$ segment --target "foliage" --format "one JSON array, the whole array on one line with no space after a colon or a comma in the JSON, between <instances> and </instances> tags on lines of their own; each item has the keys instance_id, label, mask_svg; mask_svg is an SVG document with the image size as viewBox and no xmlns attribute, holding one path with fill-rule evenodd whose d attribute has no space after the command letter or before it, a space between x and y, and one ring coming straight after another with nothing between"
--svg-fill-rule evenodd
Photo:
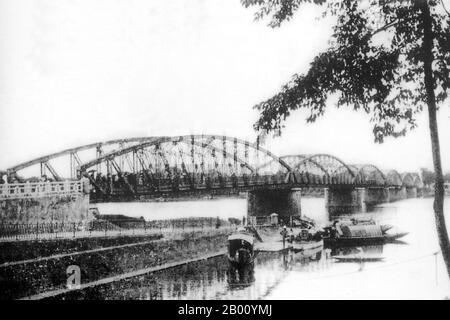
<instances>
[{"instance_id":1,"label":"foliage","mask_svg":"<svg viewBox=\"0 0 450 320\"><path fill-rule=\"evenodd\" d=\"M230 217L229 219L228 217L228 222L232 225L239 225L241 224L241 220L237 218Z\"/></svg>"},{"instance_id":2,"label":"foliage","mask_svg":"<svg viewBox=\"0 0 450 320\"><path fill-rule=\"evenodd\" d=\"M303 107L309 110L308 122L312 122L324 114L329 96L337 96L338 106L351 106L356 110L362 110L370 114L374 126L373 130L375 141L382 142L386 136L399 136L416 127L416 115L426 106L427 98L423 75L424 71L422 59L423 26L420 18L420 0L400 1L374 0L355 1L326 1L314 0L324 7L324 15L331 15L337 18L329 48L315 57L306 73L293 75L292 79L282 87L279 93L254 107L261 113L254 129L280 132L284 121L293 111ZM429 2L431 12L433 33L433 76L435 81L436 103L442 102L447 98L450 87L449 71L450 67L450 17L437 0ZM256 19L271 17L270 27L278 27L283 22L289 20L301 6L307 0L241 0L244 6L255 6L259 8L256 14Z\"/></svg>"},{"instance_id":3,"label":"foliage","mask_svg":"<svg viewBox=\"0 0 450 320\"><path fill-rule=\"evenodd\" d=\"M307 121L312 122L325 113L329 96L337 96L337 106L351 106L356 110L362 110L371 115L371 120L374 124L373 133L376 142L382 142L386 136L400 136L416 126L416 115L426 107L428 114L435 181L434 215L440 248L450 277L450 241L446 226L444 212L444 187L436 111L438 107L448 96L450 85L450 14L445 7L443 0L404 0L400 1L380 0L343 1L328 1L323 14L336 17L332 38L328 49L315 57L306 74L295 74L290 82L284 85L279 93L256 106L261 113L254 129L280 132L284 121L291 111L304 107L310 111ZM256 6L260 8L256 15L257 20L271 15L272 19L270 26L276 27L293 15L305 0L241 0L245 6ZM323 5L323 0L315 2Z\"/></svg>"},{"instance_id":4,"label":"foliage","mask_svg":"<svg viewBox=\"0 0 450 320\"><path fill-rule=\"evenodd\" d=\"M421 175L422 181L424 184L428 186L435 182L435 174L434 172L429 170L425 168L421 168Z\"/></svg>"},{"instance_id":5,"label":"foliage","mask_svg":"<svg viewBox=\"0 0 450 320\"><path fill-rule=\"evenodd\" d=\"M425 185L430 185L434 183L435 179L435 173L425 168L421 168L421 176L422 180ZM444 182L449 183L450 183L450 171L444 174Z\"/></svg>"}]
</instances>

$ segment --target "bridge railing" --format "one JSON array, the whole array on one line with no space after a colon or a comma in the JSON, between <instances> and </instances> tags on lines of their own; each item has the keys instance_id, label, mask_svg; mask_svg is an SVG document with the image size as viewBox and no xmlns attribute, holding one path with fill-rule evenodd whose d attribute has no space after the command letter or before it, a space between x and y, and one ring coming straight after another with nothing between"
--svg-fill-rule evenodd
<instances>
[{"instance_id":1,"label":"bridge railing","mask_svg":"<svg viewBox=\"0 0 450 320\"><path fill-rule=\"evenodd\" d=\"M97 182L97 186L103 189L102 191L112 194L121 194L130 192L130 187L134 189L138 193L148 193L150 189L154 192L167 193L178 191L184 191L193 189L198 190L220 189L269 185L279 185L288 183L286 175L277 174L275 175L265 175L229 176L211 178L197 179L186 178L174 180L164 178L154 179L151 181L142 181L135 184L131 182L128 186L122 181L109 182L105 181ZM95 187L91 189L94 194L96 192Z\"/></svg>"},{"instance_id":2,"label":"bridge railing","mask_svg":"<svg viewBox=\"0 0 450 320\"><path fill-rule=\"evenodd\" d=\"M0 201L10 199L35 198L56 195L75 195L83 193L83 181L68 181L56 182L50 182L28 183L20 183L4 184L0 185Z\"/></svg>"}]
</instances>

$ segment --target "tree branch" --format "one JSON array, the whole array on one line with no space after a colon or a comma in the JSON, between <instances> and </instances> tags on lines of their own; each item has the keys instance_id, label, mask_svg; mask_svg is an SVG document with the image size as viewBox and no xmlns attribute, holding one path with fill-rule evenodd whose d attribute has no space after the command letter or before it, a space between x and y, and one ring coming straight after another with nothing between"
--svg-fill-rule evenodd
<instances>
[{"instance_id":1,"label":"tree branch","mask_svg":"<svg viewBox=\"0 0 450 320\"><path fill-rule=\"evenodd\" d=\"M391 27L395 26L395 25L399 24L399 21L397 19L388 23L382 27L376 30L371 33L368 33L366 36L368 40L372 38L375 35L380 32L385 31Z\"/></svg>"},{"instance_id":2,"label":"tree branch","mask_svg":"<svg viewBox=\"0 0 450 320\"><path fill-rule=\"evenodd\" d=\"M441 3L444 10L447 14L449 17L450 15L450 13L446 8L443 0L441 0Z\"/></svg>"},{"instance_id":3,"label":"tree branch","mask_svg":"<svg viewBox=\"0 0 450 320\"><path fill-rule=\"evenodd\" d=\"M400 22L397 19L393 21L376 30L370 34L370 38L371 37L380 32L384 31L393 26L397 25Z\"/></svg>"}]
</instances>

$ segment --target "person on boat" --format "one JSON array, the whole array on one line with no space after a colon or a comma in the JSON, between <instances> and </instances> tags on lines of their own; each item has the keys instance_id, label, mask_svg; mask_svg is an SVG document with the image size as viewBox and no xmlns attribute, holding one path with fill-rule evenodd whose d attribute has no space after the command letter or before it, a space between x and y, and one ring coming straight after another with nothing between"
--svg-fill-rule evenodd
<instances>
[{"instance_id":1,"label":"person on boat","mask_svg":"<svg viewBox=\"0 0 450 320\"><path fill-rule=\"evenodd\" d=\"M283 245L283 249L285 246L285 244L286 238L288 234L286 227L286 226L285 224L281 232L280 233L282 237Z\"/></svg>"}]
</instances>

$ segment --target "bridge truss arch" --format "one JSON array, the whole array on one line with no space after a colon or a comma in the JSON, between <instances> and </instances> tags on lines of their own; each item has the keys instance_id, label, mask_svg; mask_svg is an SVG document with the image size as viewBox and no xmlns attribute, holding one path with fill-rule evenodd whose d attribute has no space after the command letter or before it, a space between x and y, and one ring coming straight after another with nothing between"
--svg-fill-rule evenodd
<instances>
[{"instance_id":1,"label":"bridge truss arch","mask_svg":"<svg viewBox=\"0 0 450 320\"><path fill-rule=\"evenodd\" d=\"M111 152L81 165L79 169L79 175L87 175L96 188L103 191L111 184L110 180L126 185L129 191L134 192L137 185L150 185L154 188L160 188L161 184L176 186L182 185L192 189L205 188L214 184L223 185L229 182L236 187L239 181L255 177L266 176L268 180L275 179L281 183L287 180L291 169L289 165L270 152L253 143L232 137L213 135L186 135L173 137L162 137L147 141ZM271 162L271 166L260 168L260 163ZM120 159L125 159L122 166L118 163ZM100 166L101 170L94 170ZM247 181L240 181L245 184Z\"/></svg>"},{"instance_id":2,"label":"bridge truss arch","mask_svg":"<svg viewBox=\"0 0 450 320\"><path fill-rule=\"evenodd\" d=\"M79 179L83 175L89 177L96 190L104 193L115 185L138 195L137 188L143 185L161 189L161 184L171 185L173 190L177 189L176 185L184 185L193 188L204 188L215 183L217 188L221 188L227 183L249 187L248 179L253 179L253 186L273 188L273 184L285 184L279 188L300 187L329 187L333 185L348 185L354 187L383 187L387 186L402 187L419 187L423 185L419 175L414 173L399 174L395 169L385 173L372 164L350 165L330 154L303 154L278 157L269 151L254 143L233 137L218 135L184 135L172 137L164 136L140 137L112 140L84 145L34 159L9 168L8 173L12 174L28 168L40 166L41 176L49 171L55 181L63 177L54 165L57 160L70 159L70 178Z\"/></svg>"},{"instance_id":3,"label":"bridge truss arch","mask_svg":"<svg viewBox=\"0 0 450 320\"><path fill-rule=\"evenodd\" d=\"M68 149L36 158L16 165L7 169L8 176L17 176L20 171L39 166L40 172L40 176L47 176L57 181L62 180L63 176L56 168L55 163L60 159L69 161L63 161L69 164L68 168L70 171L70 178L75 180L76 176L77 168L83 164L85 158L92 159L98 158L112 150L117 150L128 146L146 141L151 141L157 137L135 137L131 138L110 140L102 142L98 142L84 145Z\"/></svg>"},{"instance_id":4,"label":"bridge truss arch","mask_svg":"<svg viewBox=\"0 0 450 320\"><path fill-rule=\"evenodd\" d=\"M386 181L389 186L398 187L402 187L403 185L403 179L401 175L398 171L394 170L390 170L385 173L386 179Z\"/></svg>"},{"instance_id":5,"label":"bridge truss arch","mask_svg":"<svg viewBox=\"0 0 450 320\"><path fill-rule=\"evenodd\" d=\"M419 188L419 189L424 187L424 185L420 175L418 173L412 172L407 172L402 174L401 173L403 187L404 186L407 187L414 187Z\"/></svg>"},{"instance_id":6,"label":"bridge truss arch","mask_svg":"<svg viewBox=\"0 0 450 320\"><path fill-rule=\"evenodd\" d=\"M139 151L161 158L165 163L167 159L169 165L174 164L173 168L177 167L177 160L185 165L194 164L199 160L198 164L206 165L206 161L212 161L216 170L218 164L226 164L230 168L231 161L235 162L248 169L250 173L258 174L262 172L267 172L272 173L276 170L288 172L291 170L290 166L272 153L260 147L256 144L240 139L226 136L212 135L183 135L185 136L167 137L162 137L156 138L108 153L85 163L80 166L80 171L84 172L96 165L111 161L120 156L126 156ZM266 161L271 159L272 165L264 170L260 170L259 162ZM196 156L202 157L198 160ZM187 162L185 158L189 158ZM132 169L129 165L128 169Z\"/></svg>"},{"instance_id":7,"label":"bridge truss arch","mask_svg":"<svg viewBox=\"0 0 450 320\"><path fill-rule=\"evenodd\" d=\"M379 168L374 165L370 164L363 164L361 165L353 165L351 166L355 173L354 184L362 185L383 186L387 184L387 179L385 175Z\"/></svg>"},{"instance_id":8,"label":"bridge truss arch","mask_svg":"<svg viewBox=\"0 0 450 320\"><path fill-rule=\"evenodd\" d=\"M408 187L415 187L416 185L415 186L416 177L411 173L407 172L402 174L402 182L403 186Z\"/></svg>"},{"instance_id":9,"label":"bridge truss arch","mask_svg":"<svg viewBox=\"0 0 450 320\"><path fill-rule=\"evenodd\" d=\"M423 188L424 186L424 184L421 177L418 173L411 173L413 174L415 178L414 183L417 188Z\"/></svg>"},{"instance_id":10,"label":"bridge truss arch","mask_svg":"<svg viewBox=\"0 0 450 320\"><path fill-rule=\"evenodd\" d=\"M296 179L299 183L307 184L314 180L316 184L322 184L326 185L331 184L351 184L354 177L354 173L347 164L335 156L327 154L314 154L312 155L299 155L297 156L291 155L281 158L284 159L289 159L289 163L293 168Z\"/></svg>"}]
</instances>

